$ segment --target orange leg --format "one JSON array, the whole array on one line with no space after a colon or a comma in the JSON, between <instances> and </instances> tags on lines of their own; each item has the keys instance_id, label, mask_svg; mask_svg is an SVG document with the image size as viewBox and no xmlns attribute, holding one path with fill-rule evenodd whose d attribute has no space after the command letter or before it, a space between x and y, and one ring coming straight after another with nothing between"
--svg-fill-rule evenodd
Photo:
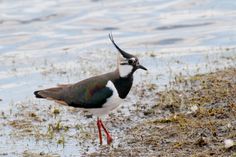
<instances>
[{"instance_id":1,"label":"orange leg","mask_svg":"<svg viewBox=\"0 0 236 157\"><path fill-rule=\"evenodd\" d=\"M112 141L112 138L110 134L109 133L100 119L98 119L99 122L101 127L103 128L106 134L107 138L107 144L110 145Z\"/></svg>"},{"instance_id":2,"label":"orange leg","mask_svg":"<svg viewBox=\"0 0 236 157\"><path fill-rule=\"evenodd\" d=\"M100 145L102 145L102 137L101 128L101 124L99 118L97 118L97 124L99 135Z\"/></svg>"}]
</instances>

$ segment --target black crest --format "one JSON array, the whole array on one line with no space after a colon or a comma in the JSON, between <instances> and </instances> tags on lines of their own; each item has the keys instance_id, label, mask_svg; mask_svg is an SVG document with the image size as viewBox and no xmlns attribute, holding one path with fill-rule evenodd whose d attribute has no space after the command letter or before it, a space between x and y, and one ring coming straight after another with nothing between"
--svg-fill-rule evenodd
<instances>
[{"instance_id":1,"label":"black crest","mask_svg":"<svg viewBox=\"0 0 236 157\"><path fill-rule=\"evenodd\" d=\"M116 48L121 54L124 58L130 58L134 57L134 56L126 52L120 48L118 46L115 42L111 33L110 32L109 37L110 39L113 44Z\"/></svg>"}]
</instances>

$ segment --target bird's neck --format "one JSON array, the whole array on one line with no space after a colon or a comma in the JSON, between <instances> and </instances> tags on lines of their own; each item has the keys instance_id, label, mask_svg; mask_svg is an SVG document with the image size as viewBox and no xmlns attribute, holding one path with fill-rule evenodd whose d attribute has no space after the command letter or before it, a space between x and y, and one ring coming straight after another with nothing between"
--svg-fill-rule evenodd
<instances>
[{"instance_id":1,"label":"bird's neck","mask_svg":"<svg viewBox=\"0 0 236 157\"><path fill-rule=\"evenodd\" d=\"M114 83L115 87L116 88L120 98L125 99L128 94L132 86L133 82L133 76L132 74L127 76L128 77L120 77L119 72L120 71L116 70L113 75L116 76L112 81Z\"/></svg>"}]
</instances>

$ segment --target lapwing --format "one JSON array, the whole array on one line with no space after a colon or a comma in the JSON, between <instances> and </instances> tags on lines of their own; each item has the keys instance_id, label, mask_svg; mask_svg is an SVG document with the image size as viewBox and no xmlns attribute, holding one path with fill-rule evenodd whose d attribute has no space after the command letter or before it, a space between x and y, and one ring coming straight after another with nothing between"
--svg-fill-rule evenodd
<instances>
[{"instance_id":1,"label":"lapwing","mask_svg":"<svg viewBox=\"0 0 236 157\"><path fill-rule=\"evenodd\" d=\"M105 127L102 121L99 117L107 114L119 106L121 102L121 100L126 98L132 86L133 82L133 73L138 69L148 70L140 64L137 57L124 51L118 47L113 38L112 34L108 34L111 41L120 54L118 57L118 63L117 67L115 71L100 75L89 78L81 81L77 83L59 86L42 90L34 91L36 98L42 98L56 101L58 103L82 109L88 111L93 114L97 116L97 124L99 136L100 144L102 144L102 136L101 129L103 128L107 137L107 144L109 144L113 141L111 136Z\"/></svg>"}]
</instances>

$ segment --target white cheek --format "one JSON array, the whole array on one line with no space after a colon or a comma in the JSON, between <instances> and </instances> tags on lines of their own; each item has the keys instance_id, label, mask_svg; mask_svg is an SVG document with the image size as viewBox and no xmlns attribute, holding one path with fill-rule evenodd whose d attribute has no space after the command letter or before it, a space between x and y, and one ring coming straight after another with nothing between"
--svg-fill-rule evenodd
<instances>
[{"instance_id":1,"label":"white cheek","mask_svg":"<svg viewBox=\"0 0 236 157\"><path fill-rule=\"evenodd\" d=\"M121 77L125 77L132 72L133 67L130 65L119 65L119 73Z\"/></svg>"}]
</instances>

